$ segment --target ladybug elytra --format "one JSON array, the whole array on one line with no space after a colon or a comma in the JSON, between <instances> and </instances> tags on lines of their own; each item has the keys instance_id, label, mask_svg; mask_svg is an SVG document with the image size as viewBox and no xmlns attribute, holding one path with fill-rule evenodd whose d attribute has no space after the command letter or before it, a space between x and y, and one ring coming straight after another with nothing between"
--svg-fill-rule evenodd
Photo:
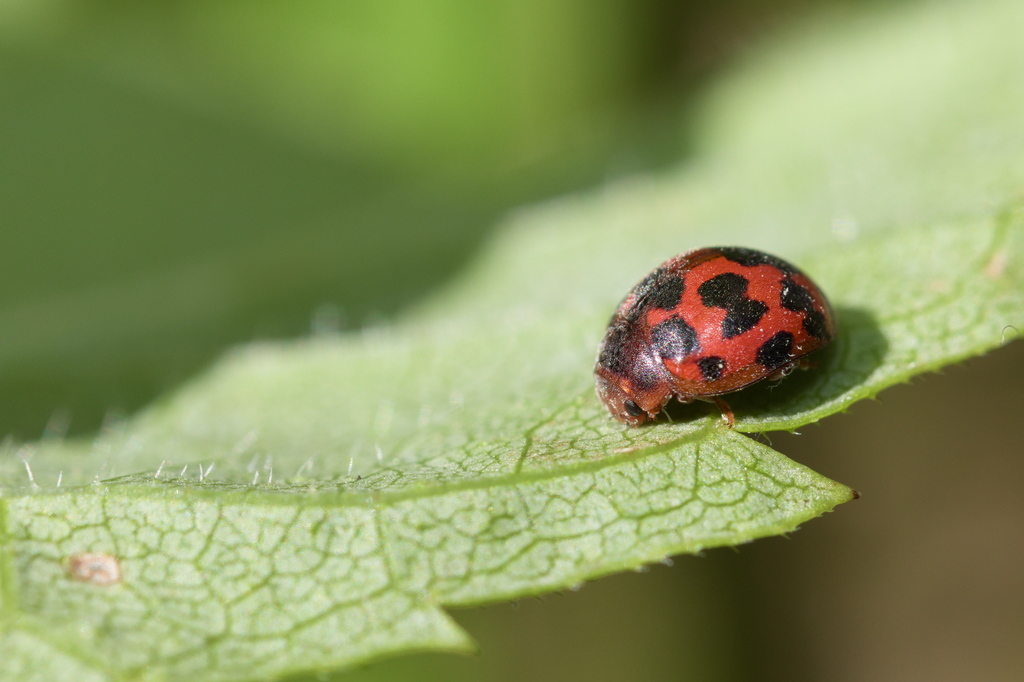
<instances>
[{"instance_id":1,"label":"ladybug elytra","mask_svg":"<svg viewBox=\"0 0 1024 682\"><path fill-rule=\"evenodd\" d=\"M672 397L683 403L702 400L716 403L731 427L733 412L719 396L742 389L765 378L781 378L797 367L811 366L804 356L827 345L834 336L835 326L829 304L820 289L798 269L783 260L760 251L737 247L718 247L693 250L664 262L631 290L613 315L598 353L595 371L597 396L614 417L632 427L654 419Z\"/></svg>"}]
</instances>

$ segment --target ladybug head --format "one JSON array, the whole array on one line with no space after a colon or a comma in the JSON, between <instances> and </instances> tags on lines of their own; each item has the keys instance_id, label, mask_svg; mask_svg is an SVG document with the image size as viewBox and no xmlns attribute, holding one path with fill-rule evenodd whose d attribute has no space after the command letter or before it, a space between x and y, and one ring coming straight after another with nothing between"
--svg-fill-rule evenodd
<instances>
[{"instance_id":1,"label":"ladybug head","mask_svg":"<svg viewBox=\"0 0 1024 682\"><path fill-rule=\"evenodd\" d=\"M655 418L660 410L664 407L670 396L667 390L659 386L646 391L636 390L630 381L623 377L617 377L600 366L596 373L595 381L597 395L602 403L616 419L630 426L637 426Z\"/></svg>"}]
</instances>

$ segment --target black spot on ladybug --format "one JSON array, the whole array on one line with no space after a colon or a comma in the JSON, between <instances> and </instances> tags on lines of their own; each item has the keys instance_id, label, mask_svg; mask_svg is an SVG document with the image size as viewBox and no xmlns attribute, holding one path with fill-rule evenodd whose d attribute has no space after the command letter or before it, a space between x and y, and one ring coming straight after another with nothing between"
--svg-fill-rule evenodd
<instances>
[{"instance_id":1,"label":"black spot on ladybug","mask_svg":"<svg viewBox=\"0 0 1024 682\"><path fill-rule=\"evenodd\" d=\"M709 356L700 359L697 363L699 369L703 377L707 381L713 381L718 379L722 374L727 364L723 358L715 356Z\"/></svg>"},{"instance_id":2,"label":"black spot on ladybug","mask_svg":"<svg viewBox=\"0 0 1024 682\"><path fill-rule=\"evenodd\" d=\"M757 354L757 362L769 369L774 369L783 365L792 360L792 347L794 338L792 333L785 331L779 331L759 347Z\"/></svg>"},{"instance_id":3,"label":"black spot on ladybug","mask_svg":"<svg viewBox=\"0 0 1024 682\"><path fill-rule=\"evenodd\" d=\"M744 300L737 303L732 309L728 310L727 316L723 321L723 337L727 339L740 335L756 326L767 312L769 308L764 303L754 300Z\"/></svg>"},{"instance_id":4,"label":"black spot on ladybug","mask_svg":"<svg viewBox=\"0 0 1024 682\"><path fill-rule=\"evenodd\" d=\"M647 391L657 386L663 379L664 368L653 362L641 335L637 334L635 324L621 320L615 320L608 330L600 348L597 365L613 373L628 377L633 389L637 391Z\"/></svg>"},{"instance_id":5,"label":"black spot on ladybug","mask_svg":"<svg viewBox=\"0 0 1024 682\"><path fill-rule=\"evenodd\" d=\"M684 282L682 278L676 275L671 275L658 283L656 287L645 301L648 304L652 307L661 309L670 310L679 304L684 288Z\"/></svg>"},{"instance_id":6,"label":"black spot on ladybug","mask_svg":"<svg viewBox=\"0 0 1024 682\"><path fill-rule=\"evenodd\" d=\"M651 342L660 357L678 360L699 351L700 347L696 331L680 317L672 316L651 329Z\"/></svg>"},{"instance_id":7,"label":"black spot on ladybug","mask_svg":"<svg viewBox=\"0 0 1024 682\"><path fill-rule=\"evenodd\" d=\"M657 268L636 285L627 297L633 296L638 302L648 296L657 283L658 280L665 271L664 268Z\"/></svg>"},{"instance_id":8,"label":"black spot on ladybug","mask_svg":"<svg viewBox=\"0 0 1024 682\"><path fill-rule=\"evenodd\" d=\"M782 286L780 298L782 306L787 309L793 311L804 312L813 311L813 303L811 295L808 290L797 283L792 279L788 277L782 280Z\"/></svg>"},{"instance_id":9,"label":"black spot on ladybug","mask_svg":"<svg viewBox=\"0 0 1024 682\"><path fill-rule=\"evenodd\" d=\"M829 335L826 327L824 315L816 311L808 313L803 322L804 329L812 336L818 339L827 340Z\"/></svg>"},{"instance_id":10,"label":"black spot on ladybug","mask_svg":"<svg viewBox=\"0 0 1024 682\"><path fill-rule=\"evenodd\" d=\"M598 360L598 364L605 367L614 372L621 372L628 367L622 345L630 338L629 327L624 324L618 324L610 327L602 344Z\"/></svg>"},{"instance_id":11,"label":"black spot on ladybug","mask_svg":"<svg viewBox=\"0 0 1024 682\"><path fill-rule=\"evenodd\" d=\"M704 305L723 308L728 312L722 324L722 337L728 339L739 335L755 327L769 309L763 302L746 298L746 294L749 284L746 278L738 274L728 272L716 276L702 283L697 289Z\"/></svg>"},{"instance_id":12,"label":"black spot on ladybug","mask_svg":"<svg viewBox=\"0 0 1024 682\"><path fill-rule=\"evenodd\" d=\"M800 273L797 269L788 263L780 259L765 253L755 250L738 247L725 247L717 249L720 254L728 260L747 267L755 267L761 265L769 265L780 270L785 273Z\"/></svg>"},{"instance_id":13,"label":"black spot on ladybug","mask_svg":"<svg viewBox=\"0 0 1024 682\"><path fill-rule=\"evenodd\" d=\"M828 334L824 316L814 308L812 296L808 290L788 277L782 281L781 303L784 308L794 311L804 313L803 328L812 336L819 339L825 339Z\"/></svg>"}]
</instances>

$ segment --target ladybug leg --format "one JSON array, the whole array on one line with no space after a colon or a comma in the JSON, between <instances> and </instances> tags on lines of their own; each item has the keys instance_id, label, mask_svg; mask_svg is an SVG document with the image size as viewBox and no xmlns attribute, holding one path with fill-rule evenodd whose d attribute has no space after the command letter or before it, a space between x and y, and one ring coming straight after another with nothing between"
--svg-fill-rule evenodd
<instances>
[{"instance_id":1,"label":"ladybug leg","mask_svg":"<svg viewBox=\"0 0 1024 682\"><path fill-rule=\"evenodd\" d=\"M727 426L730 430L734 427L735 419L732 409L721 397L713 397L712 400L720 411L722 416L727 421Z\"/></svg>"},{"instance_id":2,"label":"ladybug leg","mask_svg":"<svg viewBox=\"0 0 1024 682\"><path fill-rule=\"evenodd\" d=\"M734 427L735 419L734 414L731 408L725 400L717 396L709 396L711 397L697 398L703 402L714 403L721 413L722 418L726 421L727 427L731 429Z\"/></svg>"}]
</instances>

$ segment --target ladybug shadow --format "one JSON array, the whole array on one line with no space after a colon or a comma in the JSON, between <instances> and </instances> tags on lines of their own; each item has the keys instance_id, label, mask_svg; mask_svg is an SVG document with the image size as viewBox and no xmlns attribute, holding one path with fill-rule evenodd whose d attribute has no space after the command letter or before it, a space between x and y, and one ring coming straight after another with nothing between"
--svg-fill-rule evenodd
<instances>
[{"instance_id":1,"label":"ladybug shadow","mask_svg":"<svg viewBox=\"0 0 1024 682\"><path fill-rule=\"evenodd\" d=\"M836 307L834 313L838 331L831 345L806 357L815 365L807 370L796 370L782 380L765 380L721 397L731 406L737 420L753 420L757 421L783 419L814 410L854 391L867 380L884 361L889 345L874 314L867 309L855 307ZM699 401L687 404L671 401L664 411L670 421L689 421L718 411L714 405Z\"/></svg>"}]
</instances>

